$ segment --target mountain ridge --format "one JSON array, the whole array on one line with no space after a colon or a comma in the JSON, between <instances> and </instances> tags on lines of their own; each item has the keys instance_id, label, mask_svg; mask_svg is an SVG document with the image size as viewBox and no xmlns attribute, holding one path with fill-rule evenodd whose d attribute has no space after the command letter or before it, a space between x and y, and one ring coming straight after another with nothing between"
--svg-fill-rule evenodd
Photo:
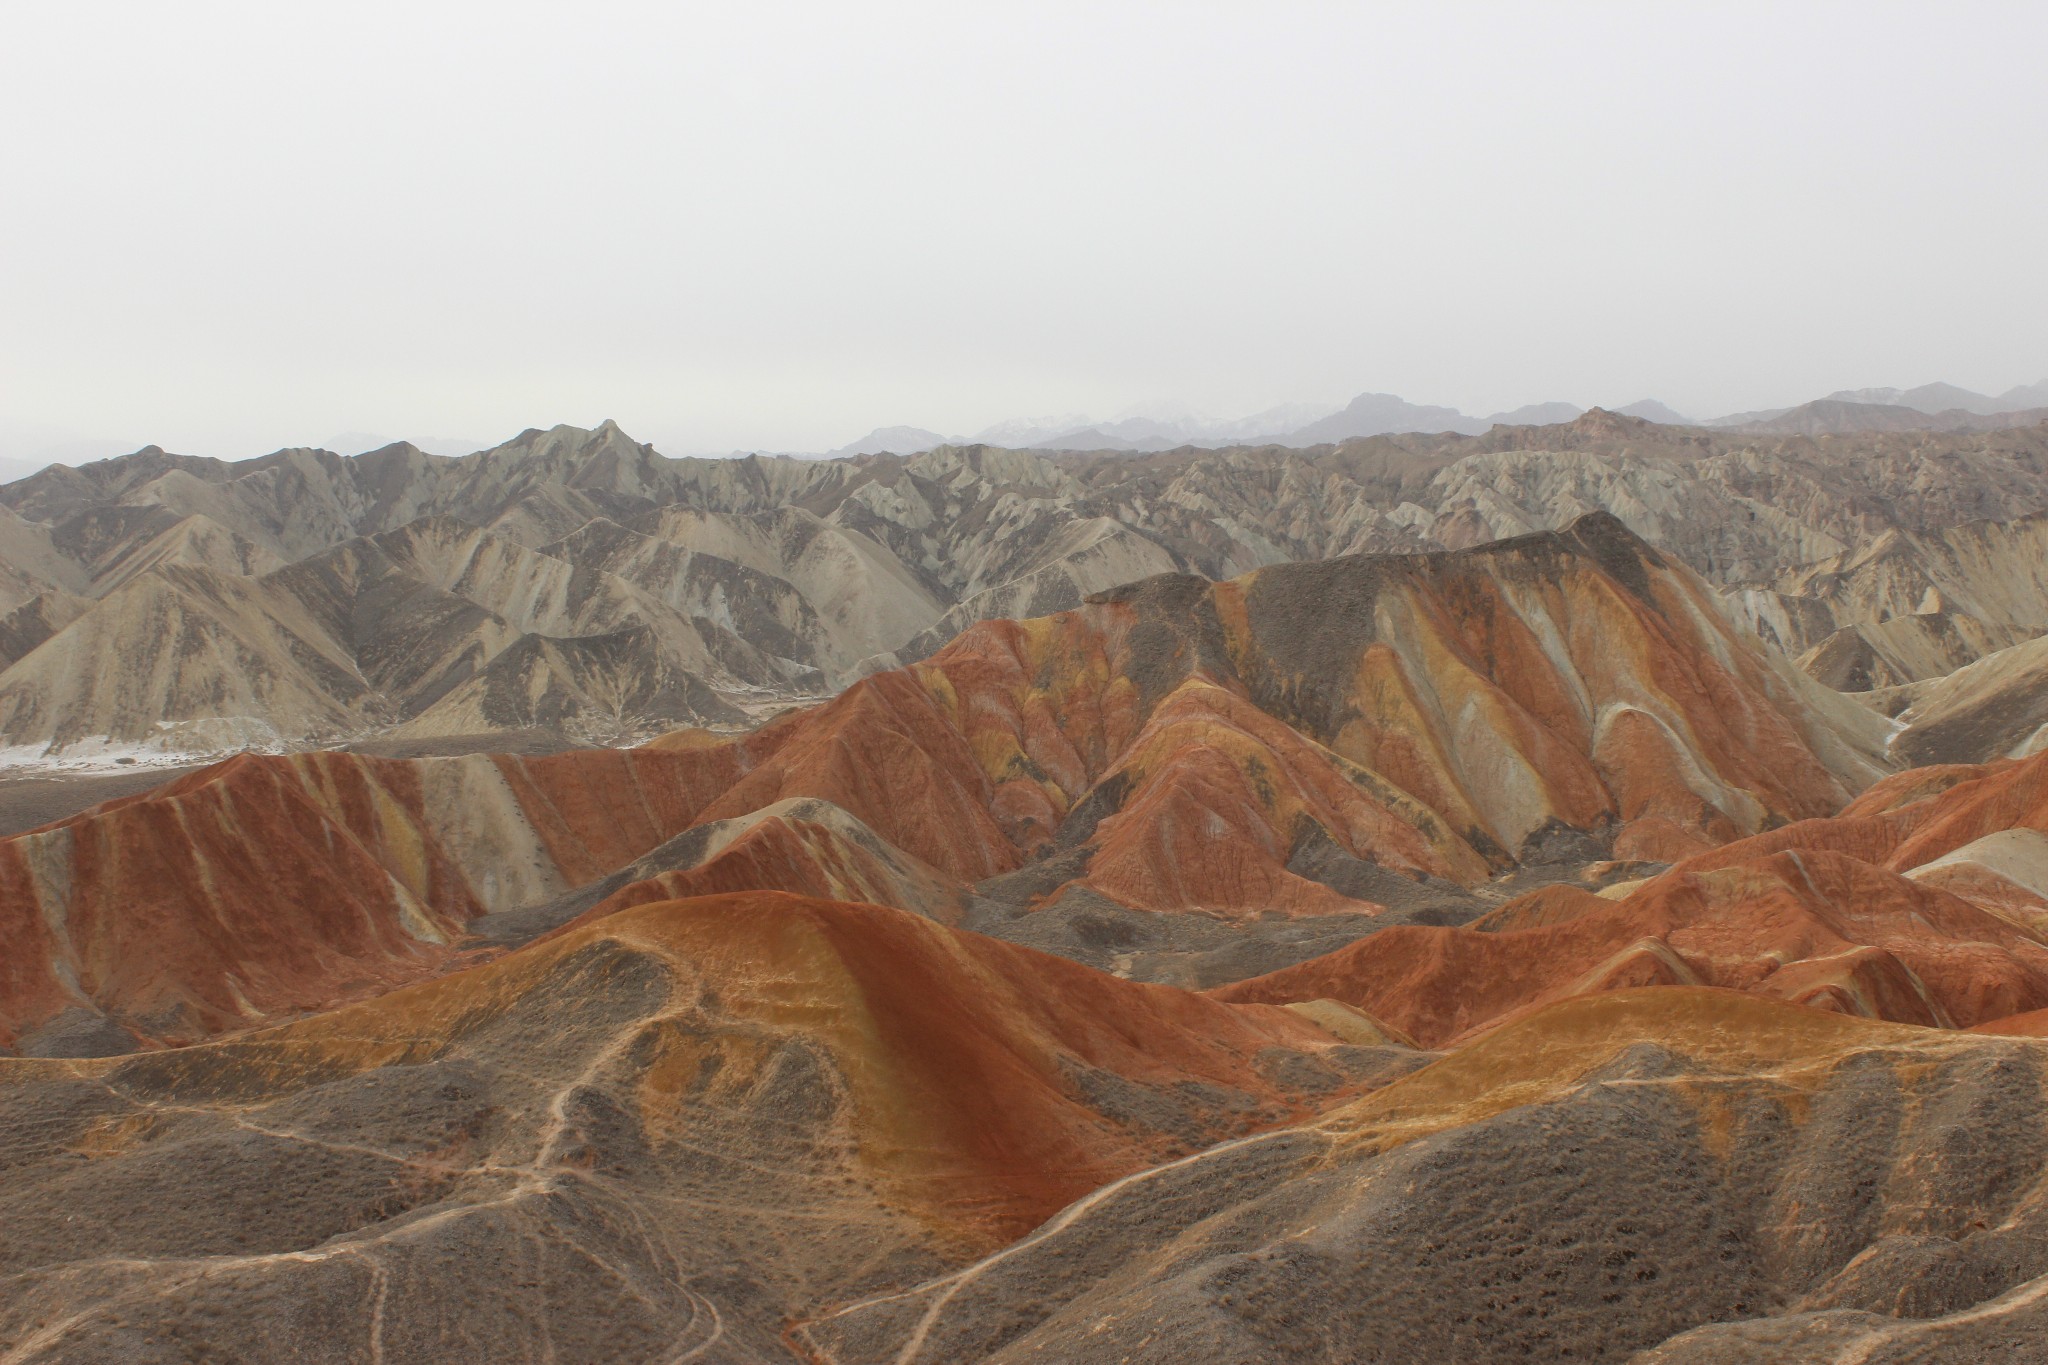
<instances>
[{"instance_id":1,"label":"mountain ridge","mask_svg":"<svg viewBox=\"0 0 2048 1365\"><path fill-rule=\"evenodd\" d=\"M357 458L291 450L234 465L149 452L0 488L0 610L25 610L0 687L0 742L86 753L203 754L216 744L361 741L397 725L453 740L455 727L552 716L570 742L619 742L692 720L732 724L930 654L978 619L1056 613L1121 582L1168 570L1222 580L1268 564L1352 553L1449 549L1556 527L1601 508L1725 586L1831 556L1893 528L1919 535L1963 520L2048 507L2048 437L2038 430L1759 436L1664 426L1594 408L1563 425L1496 425L1482 436L1379 436L1311 448L1056 455L972 447L835 460L670 460L616 428L531 430L502 447L452 458L395 445ZM307 603L360 591L311 583L345 546L407 537L482 547L505 581L441 576L424 561L379 570L386 636L319 643ZM397 674L465 685L521 635L535 642L438 719L420 721L413 683L373 704ZM540 618L509 598L523 563L615 605ZM101 686L87 707L80 659L95 677L137 673L137 683ZM131 668L121 641L142 639L148 669ZM1914 481L1938 465L1941 485L1913 494ZM525 687L554 699L534 707L510 699Z\"/></svg>"}]
</instances>

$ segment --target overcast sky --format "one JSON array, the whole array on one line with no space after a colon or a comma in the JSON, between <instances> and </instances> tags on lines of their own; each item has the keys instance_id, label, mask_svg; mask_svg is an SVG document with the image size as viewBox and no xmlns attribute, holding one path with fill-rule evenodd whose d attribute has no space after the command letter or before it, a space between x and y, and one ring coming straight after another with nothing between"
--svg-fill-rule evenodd
<instances>
[{"instance_id":1,"label":"overcast sky","mask_svg":"<svg viewBox=\"0 0 2048 1365\"><path fill-rule=\"evenodd\" d=\"M892 422L965 432L1011 416L1177 404L1218 416L1375 389L1482 413L1548 398L1616 405L1652 395L1696 416L1796 402L1839 387L1945 381L1992 391L2048 378L2048 4L1931 4L898 4L37 4L0 0L0 436L14 447L82 438L238 457L357 431L495 442L525 426L612 418L671 453L828 448Z\"/></svg>"}]
</instances>

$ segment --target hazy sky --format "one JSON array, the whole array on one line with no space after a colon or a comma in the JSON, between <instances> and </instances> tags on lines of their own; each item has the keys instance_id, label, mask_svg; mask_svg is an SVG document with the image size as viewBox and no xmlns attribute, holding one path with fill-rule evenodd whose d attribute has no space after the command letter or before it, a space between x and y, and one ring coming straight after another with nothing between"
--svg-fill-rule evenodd
<instances>
[{"instance_id":1,"label":"hazy sky","mask_svg":"<svg viewBox=\"0 0 2048 1365\"><path fill-rule=\"evenodd\" d=\"M1696 415L1796 402L1839 387L1947 381L1991 391L2048 377L2048 4L1931 4L957 4L48 4L0 2L0 431L16 444L74 435L237 456L354 431L495 441L525 426L612 418L670 452L827 448L891 422L964 432L1013 415L1179 403L1217 416L1377 389L1482 413L1544 398L1613 405L1652 395Z\"/></svg>"}]
</instances>

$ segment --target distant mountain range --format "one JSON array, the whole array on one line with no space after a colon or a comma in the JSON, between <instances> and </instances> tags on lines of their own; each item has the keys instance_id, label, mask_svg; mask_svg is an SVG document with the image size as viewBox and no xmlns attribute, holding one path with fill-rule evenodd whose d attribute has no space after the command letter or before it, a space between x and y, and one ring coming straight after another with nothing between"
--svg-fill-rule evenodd
<instances>
[{"instance_id":1,"label":"distant mountain range","mask_svg":"<svg viewBox=\"0 0 2048 1365\"><path fill-rule=\"evenodd\" d=\"M1015 449L1156 452L1189 446L1216 448L1240 445L1283 445L1301 447L1377 435L1410 432L1480 435L1495 425L1549 425L1571 421L1587 410L1579 405L1553 400L1479 418L1453 408L1415 404L1393 394L1364 393L1336 412L1317 404L1287 404L1237 419L1138 415L1098 421L1077 414L1005 421L971 434L947 435L914 426L887 426L826 454L834 458L886 452L911 453L944 444L989 444ZM1682 420L1661 404L1650 403L1658 414L1650 420Z\"/></svg>"},{"instance_id":2,"label":"distant mountain range","mask_svg":"<svg viewBox=\"0 0 2048 1365\"><path fill-rule=\"evenodd\" d=\"M882 426L817 458L843 458L884 453L912 454L947 445L984 445L1016 450L1157 452L1188 447L1213 449L1270 445L1302 448L1382 435L1413 434L1483 435L1495 426L1546 426L1571 422L1590 409L1554 399L1475 417L1456 408L1415 403L1394 394L1365 391L1340 408L1312 402L1282 404L1242 417L1217 419L1175 410L1132 411L1108 420L1075 413L1008 419L975 431L950 433L908 424ZM1863 431L1962 431L2033 425L2048 414L2048 379L1991 396L1940 382L1905 389L1886 387L1841 390L1796 406L1745 411L1712 418L1692 418L1651 397L1606 410L1663 425L1688 425L1762 435L1819 435ZM55 463L74 467L131 449L122 442L86 438L68 430L0 421L0 483L12 482ZM400 442L374 432L350 430L328 438L317 448L347 454L384 449ZM433 438L407 443L430 456L457 457L482 450L490 443L470 438Z\"/></svg>"},{"instance_id":3,"label":"distant mountain range","mask_svg":"<svg viewBox=\"0 0 2048 1365\"><path fill-rule=\"evenodd\" d=\"M1798 406L1742 412L1704 421L1699 425L1774 433L1922 429L1961 430L1995 425L1971 418L1998 418L2048 408L2048 379L2034 385L2017 386L1995 397L1939 382L1906 389L1883 387L1838 391ZM1934 423L1919 418L1938 418Z\"/></svg>"},{"instance_id":4,"label":"distant mountain range","mask_svg":"<svg viewBox=\"0 0 2048 1365\"><path fill-rule=\"evenodd\" d=\"M1906 405L1856 402L1831 398L1818 400L1759 417L1746 415L1746 420L1713 424L1739 433L1762 435L1835 435L1887 431L1953 431L1992 430L2032 425L2048 419L2048 406L2027 409L1982 413L1958 407L1932 413Z\"/></svg>"},{"instance_id":5,"label":"distant mountain range","mask_svg":"<svg viewBox=\"0 0 2048 1365\"><path fill-rule=\"evenodd\" d=\"M908 454L946 444L990 444L1014 449L1154 452L1190 446L1283 445L1298 448L1381 435L1407 433L1481 435L1495 426L1541 426L1573 421L1589 409L1564 401L1548 401L1476 418L1451 407L1416 404L1394 394L1367 391L1334 413L1312 404L1283 405L1239 419L1135 415L1099 422L1078 414L1004 421L976 433L949 436L914 426L886 426L827 454L840 457L887 452ZM2048 380L1990 396L1941 382L1910 389L1872 388L1839 391L1803 405L1735 413L1712 419L1690 419L1659 400L1645 399L1609 410L1660 424L1726 428L1761 434L1826 434L1852 431L1985 429L2005 424L2000 419L2048 408Z\"/></svg>"}]
</instances>

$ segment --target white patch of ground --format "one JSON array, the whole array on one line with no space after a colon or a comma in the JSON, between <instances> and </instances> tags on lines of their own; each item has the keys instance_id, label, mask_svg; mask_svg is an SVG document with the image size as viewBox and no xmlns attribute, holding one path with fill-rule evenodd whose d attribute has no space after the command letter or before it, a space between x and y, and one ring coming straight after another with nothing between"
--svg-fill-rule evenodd
<instances>
[{"instance_id":1,"label":"white patch of ground","mask_svg":"<svg viewBox=\"0 0 2048 1365\"><path fill-rule=\"evenodd\" d=\"M156 733L143 740L116 740L107 736L89 736L64 745L34 743L0 747L0 772L41 775L116 773L142 767L178 767L223 759L239 752L280 753L294 749L273 725L257 717L207 717L177 722L156 722Z\"/></svg>"}]
</instances>

